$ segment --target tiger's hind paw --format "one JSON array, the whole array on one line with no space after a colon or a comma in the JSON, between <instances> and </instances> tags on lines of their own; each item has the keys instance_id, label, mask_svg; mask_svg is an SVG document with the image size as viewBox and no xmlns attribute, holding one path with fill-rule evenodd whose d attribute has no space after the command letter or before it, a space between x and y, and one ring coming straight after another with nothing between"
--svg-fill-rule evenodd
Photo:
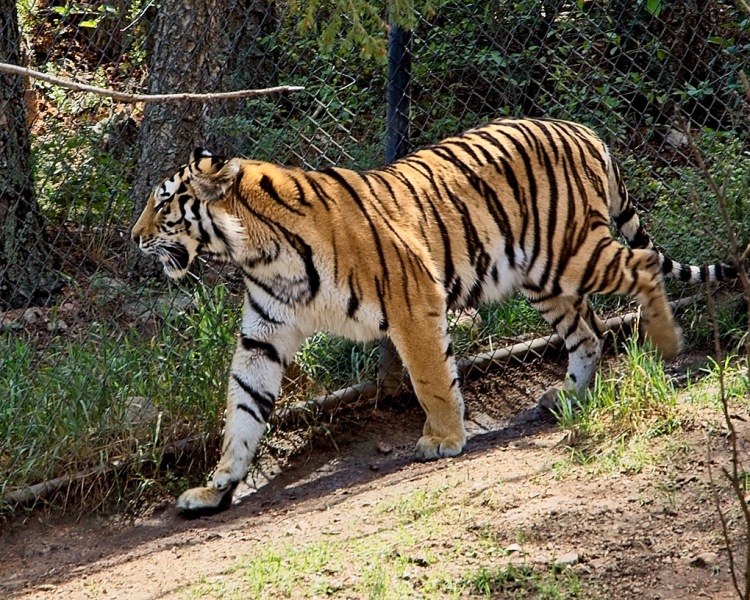
<instances>
[{"instance_id":1,"label":"tiger's hind paw","mask_svg":"<svg viewBox=\"0 0 750 600\"><path fill-rule=\"evenodd\" d=\"M561 392L561 388L557 387L550 387L540 396L538 403L539 407L551 412L557 410L561 407L562 403L560 396Z\"/></svg>"},{"instance_id":2,"label":"tiger's hind paw","mask_svg":"<svg viewBox=\"0 0 750 600\"><path fill-rule=\"evenodd\" d=\"M575 389L564 386L562 388L553 386L547 389L541 396L538 402L538 406L542 409L558 416L564 411L574 408L580 404L582 398L586 392L578 393Z\"/></svg>"},{"instance_id":3,"label":"tiger's hind paw","mask_svg":"<svg viewBox=\"0 0 750 600\"><path fill-rule=\"evenodd\" d=\"M460 436L451 436L442 438L432 435L425 435L420 438L416 445L414 455L416 460L421 461L428 461L446 457L456 456L461 453L465 444L466 438L465 433Z\"/></svg>"},{"instance_id":4,"label":"tiger's hind paw","mask_svg":"<svg viewBox=\"0 0 750 600\"><path fill-rule=\"evenodd\" d=\"M235 483L222 490L212 486L191 488L180 495L176 503L176 507L182 516L189 518L212 515L225 510L231 506L232 497L238 483Z\"/></svg>"}]
</instances>

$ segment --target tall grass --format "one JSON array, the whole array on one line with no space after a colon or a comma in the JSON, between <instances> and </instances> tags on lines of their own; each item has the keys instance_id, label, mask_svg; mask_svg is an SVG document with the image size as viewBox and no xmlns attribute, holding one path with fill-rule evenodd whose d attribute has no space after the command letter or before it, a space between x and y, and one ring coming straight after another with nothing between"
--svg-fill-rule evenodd
<instances>
[{"instance_id":1,"label":"tall grass","mask_svg":"<svg viewBox=\"0 0 750 600\"><path fill-rule=\"evenodd\" d=\"M586 393L585 397L562 396L558 416L561 427L570 431L575 442L575 457L585 462L597 459L600 465L629 470L639 470L648 459L638 452L643 443L657 436L671 433L681 425L682 419L678 404L678 393L671 381L664 372L662 360L649 344L641 345L638 336L634 335L625 343L625 359L612 367L603 369L597 374L593 390Z\"/></svg>"},{"instance_id":2,"label":"tall grass","mask_svg":"<svg viewBox=\"0 0 750 600\"><path fill-rule=\"evenodd\" d=\"M194 293L193 307L167 322L150 337L144 337L134 326L122 331L111 325L92 324L84 335L59 334L41 343L32 336L10 331L0 334L0 439L0 492L4 494L10 490L58 477L69 475L93 466L131 463L135 455L152 462L175 439L191 436L208 439L218 434L224 402L225 381L235 342L237 313L228 301L226 289L220 286L209 290L200 286Z\"/></svg>"}]
</instances>

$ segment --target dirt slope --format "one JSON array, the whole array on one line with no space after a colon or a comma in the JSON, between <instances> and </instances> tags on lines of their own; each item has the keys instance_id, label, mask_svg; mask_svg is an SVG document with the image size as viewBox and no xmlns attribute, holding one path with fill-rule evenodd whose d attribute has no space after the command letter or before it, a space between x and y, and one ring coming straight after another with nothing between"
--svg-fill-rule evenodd
<instances>
[{"instance_id":1,"label":"dirt slope","mask_svg":"<svg viewBox=\"0 0 750 600\"><path fill-rule=\"evenodd\" d=\"M361 569L353 557L332 555L331 566L309 581L303 579L284 589L265 588L261 595L252 591L248 576L239 565L273 547L341 546L350 543L387 543L388 557L399 556L408 565L399 583L402 597L470 597L480 592L466 574L512 562L546 573L556 560L576 574L581 583L580 598L734 598L717 517L709 492L705 431L699 427L682 435L677 444L654 449L665 459L640 473L595 475L586 467L560 468L569 454L553 421L538 414L532 403L545 382L559 376L559 367L552 365L515 375L484 379L466 386L472 436L464 456L427 464L412 463L409 456L423 417L417 407L394 411L375 411L335 432L339 449L306 453L254 494L248 491L228 513L186 522L169 506L159 507L135 524L123 524L112 518L93 517L70 521L16 523L5 532L0 547L0 598L74 598L315 597L315 589L337 598L363 598ZM721 435L711 436L716 466L727 461L726 442ZM401 509L418 497L430 501L410 516ZM461 584L456 588L426 586L437 577ZM549 597L537 591L522 597ZM732 506L725 491L724 505Z\"/></svg>"}]
</instances>

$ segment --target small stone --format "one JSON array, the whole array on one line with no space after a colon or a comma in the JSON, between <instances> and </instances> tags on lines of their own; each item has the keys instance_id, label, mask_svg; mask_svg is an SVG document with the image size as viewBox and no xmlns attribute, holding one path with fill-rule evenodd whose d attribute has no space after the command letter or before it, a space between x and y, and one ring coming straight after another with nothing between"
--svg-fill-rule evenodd
<instances>
[{"instance_id":1,"label":"small stone","mask_svg":"<svg viewBox=\"0 0 750 600\"><path fill-rule=\"evenodd\" d=\"M710 567L714 565L718 562L718 555L713 552L706 552L697 555L690 559L689 564L691 567L700 568L705 568Z\"/></svg>"},{"instance_id":2,"label":"small stone","mask_svg":"<svg viewBox=\"0 0 750 600\"><path fill-rule=\"evenodd\" d=\"M35 307L32 307L25 310L22 317L25 322L31 325L38 323L39 319L43 318L43 314L41 310Z\"/></svg>"},{"instance_id":3,"label":"small stone","mask_svg":"<svg viewBox=\"0 0 750 600\"><path fill-rule=\"evenodd\" d=\"M558 568L562 568L575 565L579 563L579 554L572 552L574 553L567 553L555 558L553 564L554 567Z\"/></svg>"},{"instance_id":4,"label":"small stone","mask_svg":"<svg viewBox=\"0 0 750 600\"><path fill-rule=\"evenodd\" d=\"M66 322L61 319L57 319L57 320L49 322L47 325L47 330L51 332L60 332L64 333L68 330L68 326Z\"/></svg>"},{"instance_id":5,"label":"small stone","mask_svg":"<svg viewBox=\"0 0 750 600\"><path fill-rule=\"evenodd\" d=\"M670 129L665 136L666 143L674 148L681 148L687 146L689 142L688 138L686 134L680 131L674 129Z\"/></svg>"},{"instance_id":6,"label":"small stone","mask_svg":"<svg viewBox=\"0 0 750 600\"><path fill-rule=\"evenodd\" d=\"M522 548L519 544L515 543L506 547L506 552L511 553L522 552Z\"/></svg>"},{"instance_id":7,"label":"small stone","mask_svg":"<svg viewBox=\"0 0 750 600\"><path fill-rule=\"evenodd\" d=\"M389 444L385 442L379 441L378 441L376 445L376 448L379 453L384 454L388 454L393 451L393 447Z\"/></svg>"}]
</instances>

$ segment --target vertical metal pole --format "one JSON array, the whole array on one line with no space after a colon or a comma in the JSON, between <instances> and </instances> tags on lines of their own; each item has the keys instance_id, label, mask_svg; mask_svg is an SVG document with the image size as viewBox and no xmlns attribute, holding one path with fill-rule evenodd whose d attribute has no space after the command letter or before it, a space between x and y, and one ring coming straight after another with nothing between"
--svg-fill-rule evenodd
<instances>
[{"instance_id":1,"label":"vertical metal pole","mask_svg":"<svg viewBox=\"0 0 750 600\"><path fill-rule=\"evenodd\" d=\"M388 82L386 94L387 101L386 118L386 138L385 157L388 164L408 153L409 105L410 105L409 90L411 75L411 32L392 22L389 35L388 54ZM384 338L380 344L378 382L378 400L393 395L402 383L403 366L399 356L390 339Z\"/></svg>"}]
</instances>

